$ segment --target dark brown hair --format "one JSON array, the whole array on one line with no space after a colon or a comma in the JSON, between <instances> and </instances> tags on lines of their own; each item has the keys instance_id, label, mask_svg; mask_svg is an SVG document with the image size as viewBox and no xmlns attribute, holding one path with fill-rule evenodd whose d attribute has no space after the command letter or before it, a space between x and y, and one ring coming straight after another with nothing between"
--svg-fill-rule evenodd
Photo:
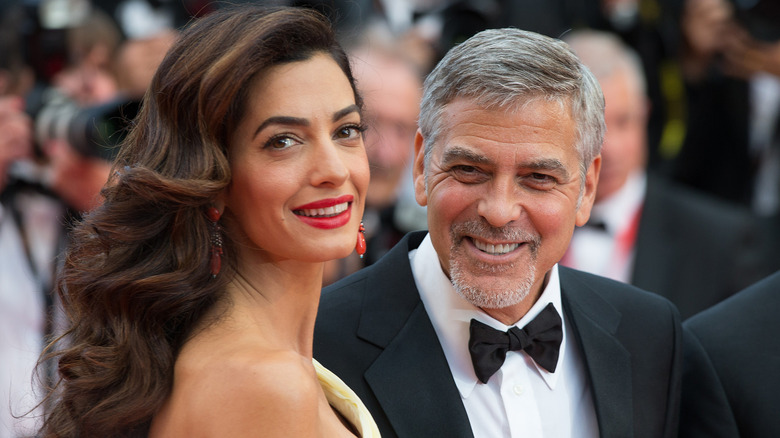
<instances>
[{"instance_id":1,"label":"dark brown hair","mask_svg":"<svg viewBox=\"0 0 780 438\"><path fill-rule=\"evenodd\" d=\"M60 378L49 396L51 404L42 433L45 437L105 437L146 436L152 418L171 392L175 357L205 313L223 296L224 286L235 266L229 230L226 230L224 264L218 278L212 279L209 272L210 224L204 212L232 178L228 161L229 137L244 115L250 81L265 69L278 64L308 59L321 51L332 55L352 84L356 102L360 104L346 56L337 42L327 18L310 9L244 6L222 9L194 22L182 34L156 72L134 126L122 146L110 178L102 193L105 200L74 229L57 289L70 323L65 335L51 345L41 361L56 359Z\"/></svg>"}]
</instances>

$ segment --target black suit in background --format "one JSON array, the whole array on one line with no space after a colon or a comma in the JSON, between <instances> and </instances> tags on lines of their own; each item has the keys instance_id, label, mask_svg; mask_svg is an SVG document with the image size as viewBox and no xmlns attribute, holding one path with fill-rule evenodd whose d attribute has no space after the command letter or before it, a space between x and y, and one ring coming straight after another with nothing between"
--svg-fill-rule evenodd
<instances>
[{"instance_id":1,"label":"black suit in background","mask_svg":"<svg viewBox=\"0 0 780 438\"><path fill-rule=\"evenodd\" d=\"M778 272L719 304L685 321L685 367L680 437L691 438L705 437L710 438L780 438L780 417L777 412L780 402L780 303L780 270Z\"/></svg>"},{"instance_id":2,"label":"black suit in background","mask_svg":"<svg viewBox=\"0 0 780 438\"><path fill-rule=\"evenodd\" d=\"M651 173L647 180L647 188L635 246L635 257L631 283L640 288L660 294L674 303L684 319L710 307L780 268L780 262L774 263L762 254L759 245L759 232L756 220L748 210L671 182Z\"/></svg>"},{"instance_id":3,"label":"black suit in background","mask_svg":"<svg viewBox=\"0 0 780 438\"><path fill-rule=\"evenodd\" d=\"M711 70L709 75L699 83L686 83L687 109L687 128L685 140L682 148L670 164L671 177L677 181L720 198L749 207L752 199L756 173L756 167L751 156L749 145L750 108L749 85L747 81L728 77Z\"/></svg>"},{"instance_id":4,"label":"black suit in background","mask_svg":"<svg viewBox=\"0 0 780 438\"><path fill-rule=\"evenodd\" d=\"M415 232L408 235L380 261L323 290L315 331L314 357L345 381L359 396L371 412L384 438L399 437L473 437L471 426L439 341L416 288L407 253L418 246L427 233ZM561 291L566 320L571 325L583 354L591 386L601 437L674 437L677 433L680 383L682 369L681 328L678 312L668 300L624 284L562 267L560 271Z\"/></svg>"}]
</instances>

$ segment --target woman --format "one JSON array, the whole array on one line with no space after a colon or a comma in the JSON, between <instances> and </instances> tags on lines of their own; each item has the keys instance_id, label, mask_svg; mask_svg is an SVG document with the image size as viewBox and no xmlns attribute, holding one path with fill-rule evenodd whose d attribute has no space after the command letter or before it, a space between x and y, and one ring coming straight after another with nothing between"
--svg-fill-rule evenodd
<instances>
[{"instance_id":1,"label":"woman","mask_svg":"<svg viewBox=\"0 0 780 438\"><path fill-rule=\"evenodd\" d=\"M61 380L42 434L46 436L183 436L283 436L298 437L379 436L375 425L356 396L312 359L312 339L324 261L347 256L362 238L359 228L369 176L362 138L360 103L345 54L337 44L326 19L311 10L242 8L219 11L196 21L172 47L156 73L140 113L119 154L111 179L102 192L105 202L85 218L74 233L58 289L72 324L63 340L68 348L56 353Z\"/></svg>"}]
</instances>

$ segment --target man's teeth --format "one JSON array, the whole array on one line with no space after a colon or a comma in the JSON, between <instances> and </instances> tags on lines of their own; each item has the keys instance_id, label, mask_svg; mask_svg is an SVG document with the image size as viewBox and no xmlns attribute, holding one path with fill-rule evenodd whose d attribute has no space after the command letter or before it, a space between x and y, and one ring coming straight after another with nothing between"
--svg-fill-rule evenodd
<instances>
[{"instance_id":1,"label":"man's teeth","mask_svg":"<svg viewBox=\"0 0 780 438\"><path fill-rule=\"evenodd\" d=\"M480 250L487 253L494 255L499 255L508 253L514 250L519 247L519 243L503 244L495 245L487 243L474 239L473 240L475 246Z\"/></svg>"},{"instance_id":2,"label":"man's teeth","mask_svg":"<svg viewBox=\"0 0 780 438\"><path fill-rule=\"evenodd\" d=\"M331 207L316 209L311 209L297 210L295 213L310 217L331 217L339 214L347 210L349 203L345 202Z\"/></svg>"}]
</instances>

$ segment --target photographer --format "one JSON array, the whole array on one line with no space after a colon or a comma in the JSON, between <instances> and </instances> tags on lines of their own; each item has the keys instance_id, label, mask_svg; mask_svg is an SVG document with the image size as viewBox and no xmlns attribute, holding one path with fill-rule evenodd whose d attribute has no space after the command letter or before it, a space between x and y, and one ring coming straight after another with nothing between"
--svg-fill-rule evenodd
<instances>
[{"instance_id":1,"label":"photographer","mask_svg":"<svg viewBox=\"0 0 780 438\"><path fill-rule=\"evenodd\" d=\"M68 235L63 224L100 203L99 192L106 180L122 129L137 111L137 96L145 90L144 71L156 68L155 50L137 50L149 45L140 41L124 42L111 18L94 9L80 18L74 14L65 28L52 28L41 16L36 5L3 9L0 27L0 201L0 314L0 438L32 435L37 428L38 409L31 411L39 401L40 385L47 383L47 375L33 376L32 372L46 337L56 332L57 311L51 296L59 250ZM153 46L164 53L169 43L156 39ZM165 40L172 41L172 35L166 35Z\"/></svg>"},{"instance_id":2,"label":"photographer","mask_svg":"<svg viewBox=\"0 0 780 438\"><path fill-rule=\"evenodd\" d=\"M47 106L42 109L35 121L36 140L48 158L48 170L46 184L59 195L68 206L80 214L90 210L100 203L99 191L107 180L116 149L130 120L135 116L139 104L120 95L102 104L82 107L66 96L60 94L51 98Z\"/></svg>"},{"instance_id":3,"label":"photographer","mask_svg":"<svg viewBox=\"0 0 780 438\"><path fill-rule=\"evenodd\" d=\"M34 69L25 60L21 33L15 25L21 23L22 10L3 10L3 19L0 25L0 261L0 327L0 426L0 437L30 436L37 427L34 417L18 418L34 407L39 401L34 392L32 370L35 365L47 331L46 309L52 282L55 255L60 233L61 203L41 185L33 144L32 118L25 111L25 100L34 83Z\"/></svg>"},{"instance_id":4,"label":"photographer","mask_svg":"<svg viewBox=\"0 0 780 438\"><path fill-rule=\"evenodd\" d=\"M685 42L682 63L688 100L688 119L686 140L674 164L673 175L676 179L693 187L752 208L756 214L767 217L780 214L780 130L778 126L780 110L780 3L767 0L740 2L729 0L686 0L686 7L681 24Z\"/></svg>"},{"instance_id":5,"label":"photographer","mask_svg":"<svg viewBox=\"0 0 780 438\"><path fill-rule=\"evenodd\" d=\"M89 211L100 202L99 192L107 179L117 146L123 136L128 123L135 117L140 100L159 62L176 37L174 30L164 28L143 36L122 40L119 26L107 14L98 9L93 9L67 31L67 57L72 62L51 79L52 86L42 93L42 103L35 116L35 132L37 143L49 160L47 184L76 212Z\"/></svg>"}]
</instances>

